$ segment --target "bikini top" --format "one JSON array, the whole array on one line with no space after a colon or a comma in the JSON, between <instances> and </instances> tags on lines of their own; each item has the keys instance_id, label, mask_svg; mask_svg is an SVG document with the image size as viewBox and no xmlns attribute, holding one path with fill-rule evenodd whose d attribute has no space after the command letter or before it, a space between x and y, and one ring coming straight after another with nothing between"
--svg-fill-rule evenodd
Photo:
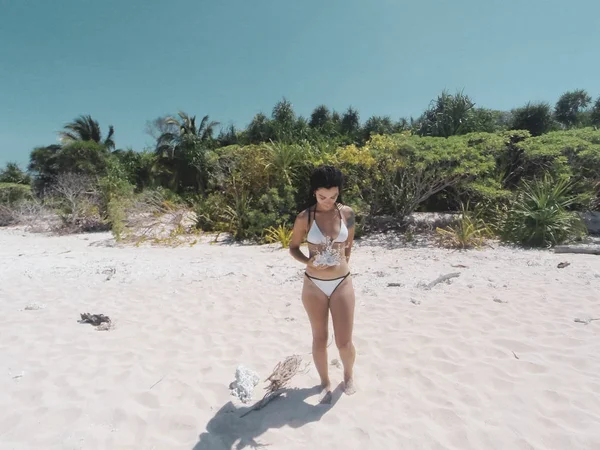
<instances>
[{"instance_id":1,"label":"bikini top","mask_svg":"<svg viewBox=\"0 0 600 450\"><path fill-rule=\"evenodd\" d=\"M316 221L316 205L315 207L312 224L310 227L307 237L307 242L314 245L327 244L327 238L321 231ZM340 214L340 230L337 237L332 241L335 243L341 243L346 241L348 237L348 230L346 225L343 219L341 212L338 207L338 211ZM309 208L308 220L310 225L310 210Z\"/></svg>"}]
</instances>

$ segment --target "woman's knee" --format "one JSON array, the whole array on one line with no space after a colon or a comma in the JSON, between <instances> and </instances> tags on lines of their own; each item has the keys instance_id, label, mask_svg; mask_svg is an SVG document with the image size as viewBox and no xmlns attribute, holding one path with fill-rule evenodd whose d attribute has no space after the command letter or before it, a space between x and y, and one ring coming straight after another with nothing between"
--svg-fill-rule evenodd
<instances>
[{"instance_id":1,"label":"woman's knee","mask_svg":"<svg viewBox=\"0 0 600 450\"><path fill-rule=\"evenodd\" d=\"M346 350L350 350L353 346L352 340L349 338L343 338L341 339L336 339L336 345L338 349L338 350L342 351Z\"/></svg>"},{"instance_id":2,"label":"woman's knee","mask_svg":"<svg viewBox=\"0 0 600 450\"><path fill-rule=\"evenodd\" d=\"M327 346L328 337L327 333L323 334L315 335L313 337L313 348L318 349L325 349Z\"/></svg>"}]
</instances>

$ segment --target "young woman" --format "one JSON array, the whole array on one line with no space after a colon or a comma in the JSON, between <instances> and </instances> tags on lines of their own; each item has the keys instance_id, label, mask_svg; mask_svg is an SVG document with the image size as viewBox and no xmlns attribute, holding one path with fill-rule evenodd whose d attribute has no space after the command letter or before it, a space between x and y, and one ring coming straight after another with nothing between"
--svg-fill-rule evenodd
<instances>
[{"instance_id":1,"label":"young woman","mask_svg":"<svg viewBox=\"0 0 600 450\"><path fill-rule=\"evenodd\" d=\"M310 321L313 336L312 351L314 362L322 383L321 403L331 402L331 385L328 373L328 363L327 352L329 311L331 311L335 340L344 368L344 392L349 395L354 394L353 370L355 351L352 341L355 299L355 295L350 274L349 263L354 236L355 217L351 208L342 204L341 194L343 182L343 174L337 169L330 166L322 166L313 171L310 181L310 206L298 215L295 221L292 240L289 247L291 255L306 266L302 296L302 300ZM299 248L306 236L309 253L308 258Z\"/></svg>"}]
</instances>

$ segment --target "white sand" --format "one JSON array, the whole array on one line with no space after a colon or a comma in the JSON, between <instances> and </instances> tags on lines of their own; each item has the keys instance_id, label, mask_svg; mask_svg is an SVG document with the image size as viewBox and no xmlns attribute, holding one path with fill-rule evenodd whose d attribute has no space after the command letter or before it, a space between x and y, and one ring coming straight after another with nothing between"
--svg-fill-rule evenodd
<instances>
[{"instance_id":1,"label":"white sand","mask_svg":"<svg viewBox=\"0 0 600 450\"><path fill-rule=\"evenodd\" d=\"M318 380L314 366L293 380L297 390L244 418L238 418L247 408L228 393L237 365L242 363L266 377L277 362L297 352L310 361L310 330L300 299L303 268L284 251L269 247L200 244L182 249L108 247L109 234L50 237L0 229L0 449L161 449L215 450L268 445L270 449L494 449L585 450L600 449L600 321L577 323L573 319L600 318L600 257L502 249L462 253L438 249L387 249L362 243L355 249L352 262L357 299L355 341L358 353L356 371L358 393L350 398L336 391L331 407L316 406L317 392L312 388ZM77 321L81 312L109 314L115 328L104 332ZM449 272L461 272L459 277L428 290L419 286ZM341 382L341 369L331 365L334 384ZM23 310L34 302L42 306L40 310ZM565 269L555 267L561 260L572 263ZM339 357L332 345L329 360ZM262 383L254 394L261 397Z\"/></svg>"}]
</instances>

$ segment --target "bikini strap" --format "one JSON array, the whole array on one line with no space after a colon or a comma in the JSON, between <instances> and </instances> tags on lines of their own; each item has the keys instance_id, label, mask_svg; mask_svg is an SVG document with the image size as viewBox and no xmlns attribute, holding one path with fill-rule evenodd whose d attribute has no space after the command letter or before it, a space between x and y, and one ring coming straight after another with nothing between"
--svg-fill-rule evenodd
<instances>
[{"instance_id":1,"label":"bikini strap","mask_svg":"<svg viewBox=\"0 0 600 450\"><path fill-rule=\"evenodd\" d=\"M310 229L311 225L311 217L310 219L311 211L311 206L309 206L308 209L307 219L308 223L308 229ZM316 206L315 204L314 210L313 221L315 220L316 214Z\"/></svg>"},{"instance_id":2,"label":"bikini strap","mask_svg":"<svg viewBox=\"0 0 600 450\"><path fill-rule=\"evenodd\" d=\"M341 222L345 224L344 218L341 212L341 207L342 209L343 205L341 206L337 206L337 207L340 217Z\"/></svg>"}]
</instances>

